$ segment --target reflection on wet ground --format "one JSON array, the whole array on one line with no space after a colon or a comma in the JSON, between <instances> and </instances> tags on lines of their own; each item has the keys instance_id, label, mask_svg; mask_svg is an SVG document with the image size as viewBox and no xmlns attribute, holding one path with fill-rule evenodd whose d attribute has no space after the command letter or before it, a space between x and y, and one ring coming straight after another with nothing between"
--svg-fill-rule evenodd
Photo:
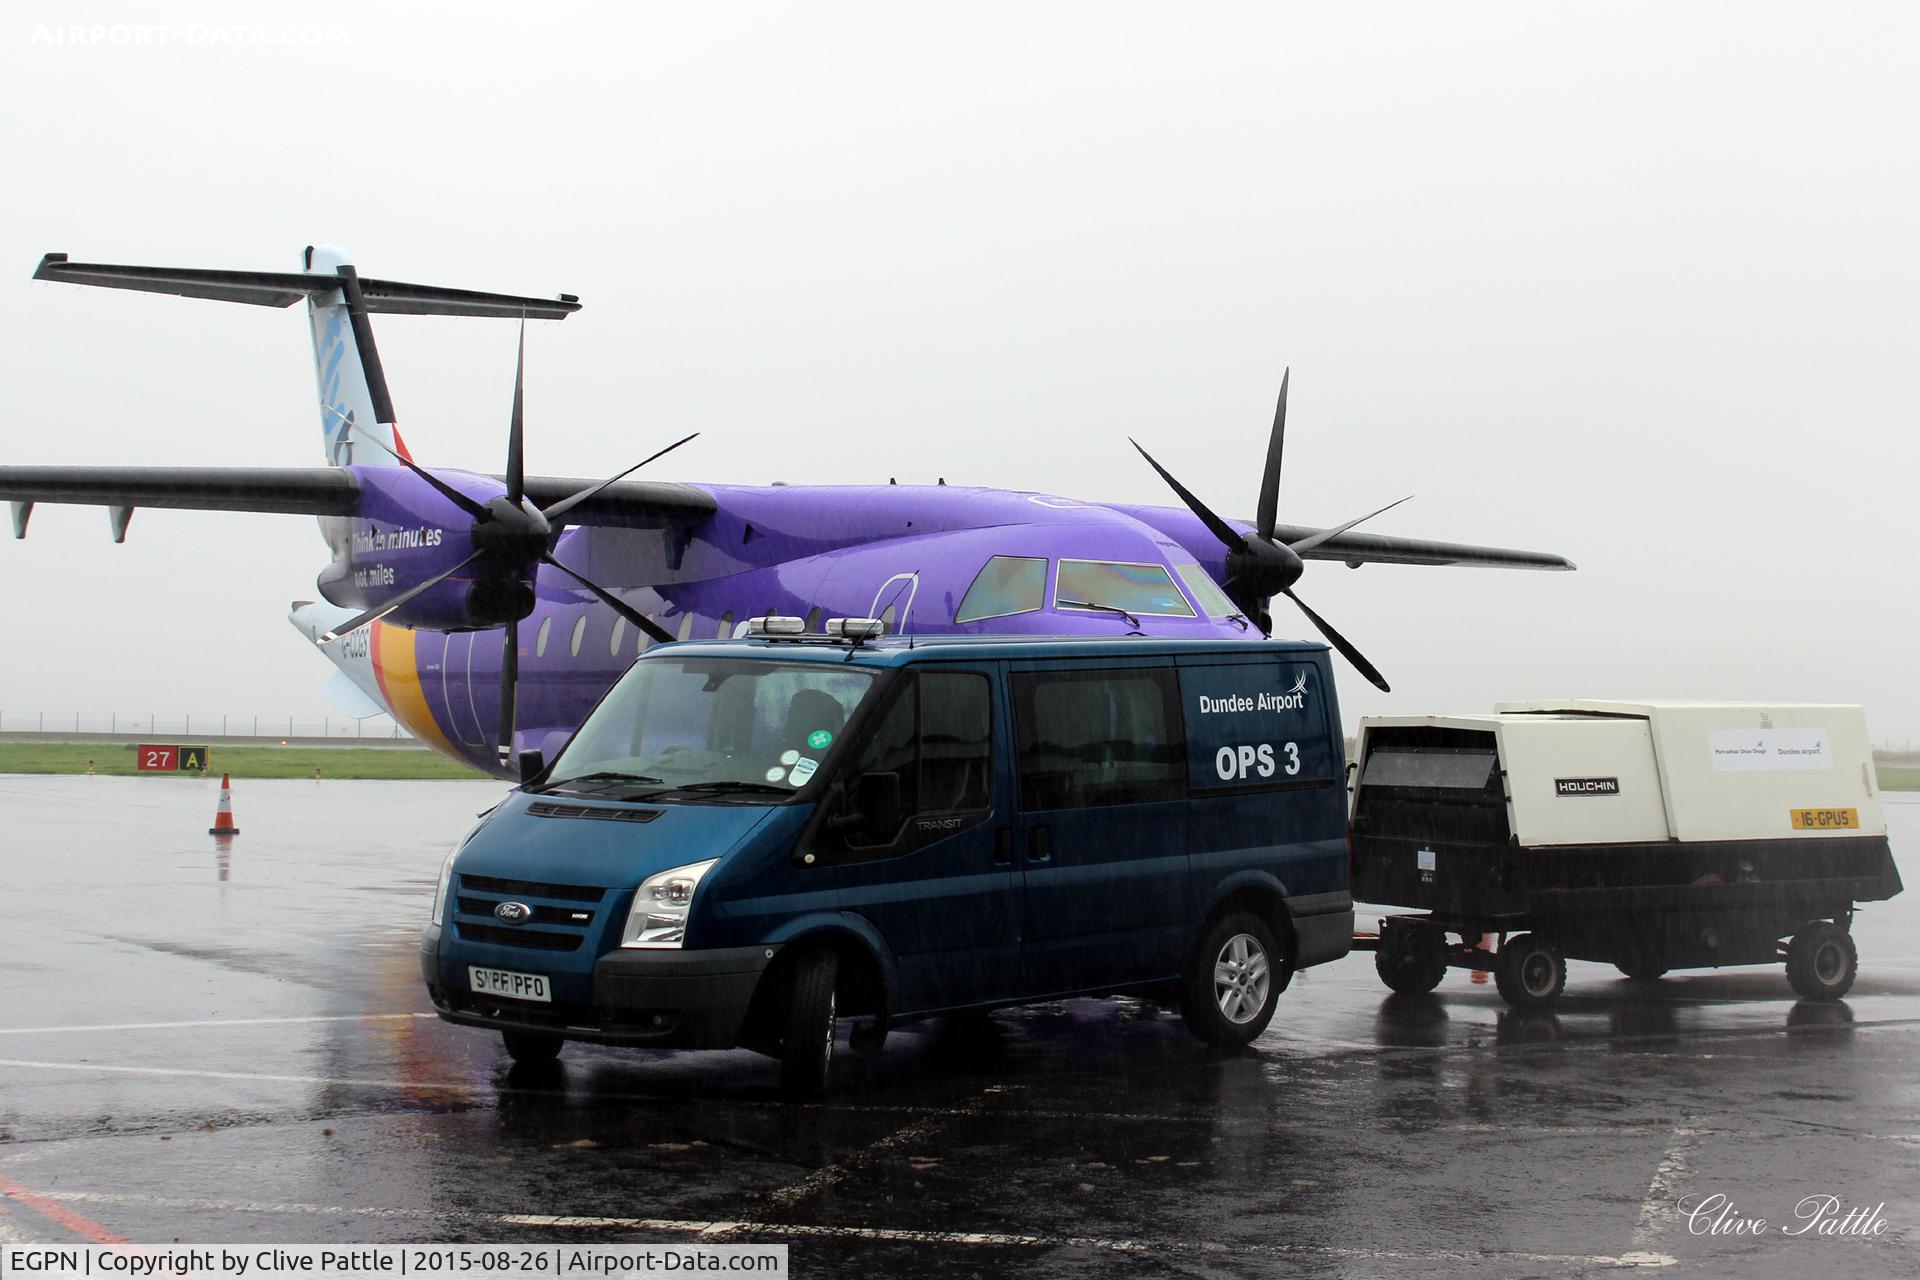
<instances>
[{"instance_id":1,"label":"reflection on wet ground","mask_svg":"<svg viewBox=\"0 0 1920 1280\"><path fill-rule=\"evenodd\" d=\"M1606 967L1574 963L1566 998L1552 1014L1520 1015L1458 971L1431 997L1389 995L1363 955L1299 977L1268 1034L1244 1051L1203 1049L1170 1016L1140 1001L1074 1001L897 1032L875 1060L846 1055L835 1095L823 1105L793 1106L778 1098L772 1062L743 1053L667 1055L572 1046L550 1069L511 1069L494 1039L428 1017L413 957L420 919L444 848L498 789L489 783L249 783L236 797L246 834L219 851L204 834L212 792L179 779L0 779L9 922L0 1040L0 1240L74 1240L93 1230L142 1241L762 1239L791 1245L795 1274L995 1275L1030 1266L1065 1275L1574 1274L1679 1260L1692 1274L1920 1274L1919 908L1902 897L1858 917L1862 978L1843 1004L1798 1003L1777 969L1688 974L1637 986ZM1713 1192L1785 1228L1808 1195L1882 1209L1888 1230L1868 1240L1808 1234L1724 1240L1692 1232L1682 1206ZM1920 804L1894 803L1896 851L1920 839Z\"/></svg>"}]
</instances>

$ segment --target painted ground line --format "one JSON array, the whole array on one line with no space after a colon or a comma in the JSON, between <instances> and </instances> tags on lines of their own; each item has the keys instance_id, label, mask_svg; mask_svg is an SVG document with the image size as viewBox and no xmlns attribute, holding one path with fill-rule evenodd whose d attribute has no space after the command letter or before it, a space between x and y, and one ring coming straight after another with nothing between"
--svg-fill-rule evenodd
<instances>
[{"instance_id":1,"label":"painted ground line","mask_svg":"<svg viewBox=\"0 0 1920 1280\"><path fill-rule=\"evenodd\" d=\"M250 1082L357 1087L440 1093L453 1092L473 1093L477 1087L469 1081L420 1082L359 1078L345 1078L299 1075L130 1066L89 1063L70 1063L24 1060L0 1059L0 1067L85 1073L108 1073Z\"/></svg>"},{"instance_id":2,"label":"painted ground line","mask_svg":"<svg viewBox=\"0 0 1920 1280\"><path fill-rule=\"evenodd\" d=\"M698 1236L709 1240L756 1235L801 1239L849 1239L941 1245L1034 1249L1074 1248L1134 1254L1183 1254L1259 1256L1294 1256L1406 1263L1516 1261L1549 1264L1628 1268L1673 1266L1675 1259L1663 1254L1567 1255L1495 1250L1400 1250L1294 1244L1223 1245L1198 1241L983 1232L949 1232L896 1228L747 1221L446 1211L207 1200L114 1193L51 1192L62 1200L194 1211L423 1220L462 1225L647 1231Z\"/></svg>"},{"instance_id":3,"label":"painted ground line","mask_svg":"<svg viewBox=\"0 0 1920 1280\"><path fill-rule=\"evenodd\" d=\"M1693 1127L1678 1127L1672 1130L1673 1139L1654 1173L1640 1209L1632 1239L1635 1250L1650 1250L1664 1233L1682 1217L1680 1206L1685 1187L1691 1178L1690 1157L1700 1138L1710 1131Z\"/></svg>"},{"instance_id":4,"label":"painted ground line","mask_svg":"<svg viewBox=\"0 0 1920 1280\"><path fill-rule=\"evenodd\" d=\"M100 1224L4 1176L0 1176L0 1197L31 1210L45 1219L96 1244L114 1246L128 1243L127 1239L112 1232Z\"/></svg>"},{"instance_id":5,"label":"painted ground line","mask_svg":"<svg viewBox=\"0 0 1920 1280\"><path fill-rule=\"evenodd\" d=\"M437 1018L433 1013L411 1013L305 1016L293 1017L142 1022L117 1024L95 1024L14 1028L0 1028L0 1036L177 1029L195 1029L348 1022L366 1022L392 1020L431 1020Z\"/></svg>"}]
</instances>

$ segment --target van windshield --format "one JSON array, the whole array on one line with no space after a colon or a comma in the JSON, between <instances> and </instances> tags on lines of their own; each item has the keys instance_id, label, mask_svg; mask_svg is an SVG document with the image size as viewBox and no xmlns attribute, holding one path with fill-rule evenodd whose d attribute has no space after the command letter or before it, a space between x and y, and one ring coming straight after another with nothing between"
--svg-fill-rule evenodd
<instances>
[{"instance_id":1,"label":"van windshield","mask_svg":"<svg viewBox=\"0 0 1920 1280\"><path fill-rule=\"evenodd\" d=\"M792 794L810 779L873 683L873 672L817 664L705 658L680 660L664 657L637 662L588 718L552 766L542 789L615 797L687 792L683 798L778 797Z\"/></svg>"}]
</instances>

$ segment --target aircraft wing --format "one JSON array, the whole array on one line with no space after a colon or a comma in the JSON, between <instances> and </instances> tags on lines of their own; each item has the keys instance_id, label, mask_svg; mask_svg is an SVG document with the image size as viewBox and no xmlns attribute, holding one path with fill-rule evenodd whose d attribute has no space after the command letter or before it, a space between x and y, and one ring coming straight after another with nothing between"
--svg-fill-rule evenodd
<instances>
[{"instance_id":1,"label":"aircraft wing","mask_svg":"<svg viewBox=\"0 0 1920 1280\"><path fill-rule=\"evenodd\" d=\"M361 512L362 485L354 470L333 467L295 468L37 466L0 466L0 499L15 503L15 536L23 536L27 514L35 503L88 504L128 510L143 507L349 517ZM711 496L687 485L621 480L566 513L566 524L652 528L704 518L717 508ZM526 480L526 494L537 505L545 506L597 483L586 479L529 476Z\"/></svg>"},{"instance_id":2,"label":"aircraft wing","mask_svg":"<svg viewBox=\"0 0 1920 1280\"><path fill-rule=\"evenodd\" d=\"M1556 571L1575 570L1574 562L1552 553L1351 532L1336 536L1302 553L1302 559L1341 561L1354 568L1367 562L1433 566L1501 567ZM1278 525L1275 531L1276 541L1290 544L1302 541L1322 531L1311 527Z\"/></svg>"},{"instance_id":3,"label":"aircraft wing","mask_svg":"<svg viewBox=\"0 0 1920 1280\"><path fill-rule=\"evenodd\" d=\"M352 515L359 507L359 486L352 472L335 468L121 467L80 466L0 466L0 498L19 503L55 503L280 513L326 516Z\"/></svg>"}]
</instances>

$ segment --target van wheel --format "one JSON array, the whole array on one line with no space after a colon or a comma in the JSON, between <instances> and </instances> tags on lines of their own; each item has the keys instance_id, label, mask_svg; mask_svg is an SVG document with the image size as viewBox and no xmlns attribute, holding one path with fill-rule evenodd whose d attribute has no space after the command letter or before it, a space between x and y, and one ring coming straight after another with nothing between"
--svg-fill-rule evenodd
<instances>
[{"instance_id":1,"label":"van wheel","mask_svg":"<svg viewBox=\"0 0 1920 1280\"><path fill-rule=\"evenodd\" d=\"M551 1062L557 1058L564 1043L563 1036L534 1032L503 1031L502 1036L507 1053L515 1063L525 1065L537 1065Z\"/></svg>"},{"instance_id":2,"label":"van wheel","mask_svg":"<svg viewBox=\"0 0 1920 1280\"><path fill-rule=\"evenodd\" d=\"M1507 942L1497 955L1495 969L1496 987L1503 998L1516 1009L1529 1010L1546 1009L1562 993L1566 980L1565 960L1554 946L1538 935L1524 934Z\"/></svg>"},{"instance_id":3,"label":"van wheel","mask_svg":"<svg viewBox=\"0 0 1920 1280\"><path fill-rule=\"evenodd\" d=\"M1433 991L1444 977L1448 966L1443 936L1425 928L1385 931L1375 955L1376 971L1383 983L1398 994L1421 995Z\"/></svg>"},{"instance_id":4,"label":"van wheel","mask_svg":"<svg viewBox=\"0 0 1920 1280\"><path fill-rule=\"evenodd\" d=\"M1846 930L1830 922L1818 922L1804 929L1790 940L1787 950L1786 973L1795 992L1807 1000L1837 1000L1850 989L1857 975L1858 961L1856 945Z\"/></svg>"},{"instance_id":5,"label":"van wheel","mask_svg":"<svg viewBox=\"0 0 1920 1280\"><path fill-rule=\"evenodd\" d=\"M831 1077L836 1019L837 956L829 950L814 950L798 959L790 974L780 1049L782 1091L794 1099L817 1099L826 1093Z\"/></svg>"},{"instance_id":6,"label":"van wheel","mask_svg":"<svg viewBox=\"0 0 1920 1280\"><path fill-rule=\"evenodd\" d=\"M1204 1042L1225 1045L1244 1045L1259 1036L1271 1021L1282 985L1279 967L1286 963L1267 924L1249 912L1234 912L1215 923L1201 943L1183 983L1182 1015L1190 1031Z\"/></svg>"}]
</instances>

